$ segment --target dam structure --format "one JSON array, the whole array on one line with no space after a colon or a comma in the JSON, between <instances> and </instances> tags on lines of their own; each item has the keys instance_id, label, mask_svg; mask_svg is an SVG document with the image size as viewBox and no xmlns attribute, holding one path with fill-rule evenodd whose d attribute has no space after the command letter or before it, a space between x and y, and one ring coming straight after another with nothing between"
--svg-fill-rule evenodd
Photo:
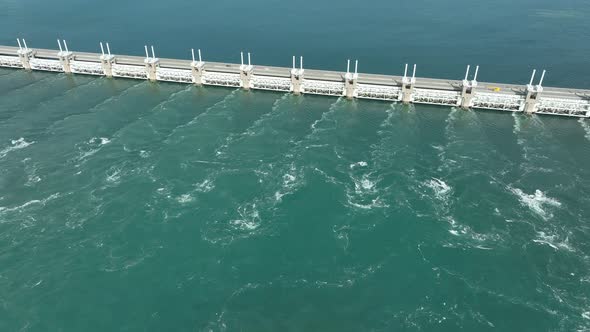
<instances>
[{"instance_id":1,"label":"dam structure","mask_svg":"<svg viewBox=\"0 0 590 332\"><path fill-rule=\"evenodd\" d=\"M471 69L468 65L463 80L452 80L416 77L416 64L409 68L405 65L403 76L399 76L358 73L358 61L354 61L354 71L351 70L351 60L347 61L346 73L303 68L303 57L292 57L292 68L252 65L250 53L241 53L240 64L203 62L200 50L191 50L192 59L185 60L157 58L153 47L144 46L145 56L113 55L108 43L99 43L101 53L75 52L70 51L65 40L58 40L58 50L28 48L25 40L16 39L18 46L0 46L0 67L113 77L203 85L287 92L295 94L311 94L340 97L379 100L394 102L430 104L473 109L483 109L586 118L590 117L590 90L547 87L542 86L545 75L544 69L535 85L536 69L532 74L528 84L523 85L477 82L479 66L475 67L470 79Z\"/></svg>"}]
</instances>

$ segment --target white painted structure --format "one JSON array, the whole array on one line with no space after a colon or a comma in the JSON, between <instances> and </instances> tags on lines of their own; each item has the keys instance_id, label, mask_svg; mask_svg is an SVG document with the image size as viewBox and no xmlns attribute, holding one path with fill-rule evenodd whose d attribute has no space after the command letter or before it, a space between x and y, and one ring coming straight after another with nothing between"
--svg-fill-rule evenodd
<instances>
[{"instance_id":1,"label":"white painted structure","mask_svg":"<svg viewBox=\"0 0 590 332\"><path fill-rule=\"evenodd\" d=\"M404 75L400 77L358 73L358 59L354 64L354 72L350 71L350 59L345 73L311 70L304 71L302 55L297 69L294 55L291 68L252 66L251 53L247 52L247 64L241 51L240 65L219 63L204 63L199 48L197 61L194 49L191 49L192 61L156 58L153 46L144 46L145 58L134 56L114 56L106 42L106 54L102 41L100 45L101 54L70 52L66 40L58 40L59 52L41 49L29 49L25 40L17 39L18 47L0 46L0 67L137 79L240 88L309 94L410 103L418 103L478 109L483 109L579 117L590 117L590 90L547 88L542 86L547 71L543 71L538 84L534 85L535 69L527 86L523 86L477 82L479 66L475 67L475 73L470 81L470 67L468 65L463 81L453 81L424 78L416 79L416 64L413 65L412 76L408 76L408 63L404 69Z\"/></svg>"}]
</instances>

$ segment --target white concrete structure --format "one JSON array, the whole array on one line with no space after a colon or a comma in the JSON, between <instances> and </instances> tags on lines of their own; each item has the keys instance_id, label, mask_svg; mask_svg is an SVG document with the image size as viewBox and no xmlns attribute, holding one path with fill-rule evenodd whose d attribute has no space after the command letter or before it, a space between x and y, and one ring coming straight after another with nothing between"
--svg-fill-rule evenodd
<instances>
[{"instance_id":1,"label":"white concrete structure","mask_svg":"<svg viewBox=\"0 0 590 332\"><path fill-rule=\"evenodd\" d=\"M477 82L479 66L476 66L473 78L469 81L470 65L462 81L427 78L416 79L416 64L413 65L412 76L408 76L408 64L406 64L403 77L371 74L358 74L358 60L352 73L348 60L346 73L308 69L304 69L302 56L297 69L295 56L291 68L260 66L252 66L250 52L246 63L242 52L240 64L203 62L200 49L196 60L194 50L191 50L192 60L160 59L155 56L154 47L144 46L145 58L136 56L112 55L109 44L100 43L101 53L70 52L65 41L58 40L59 51L43 49L29 49L25 40L17 39L18 47L0 46L0 67L114 77L229 87L236 88L266 90L340 97L381 100L390 102L419 103L477 109L484 109L577 117L590 117L590 90L551 88L543 87L544 70L538 83L533 85L536 70L526 86Z\"/></svg>"}]
</instances>

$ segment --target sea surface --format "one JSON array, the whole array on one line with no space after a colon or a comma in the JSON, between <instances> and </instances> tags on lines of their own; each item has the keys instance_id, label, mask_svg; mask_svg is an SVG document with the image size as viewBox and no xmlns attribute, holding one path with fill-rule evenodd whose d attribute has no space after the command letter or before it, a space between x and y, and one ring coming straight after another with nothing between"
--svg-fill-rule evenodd
<instances>
[{"instance_id":1,"label":"sea surface","mask_svg":"<svg viewBox=\"0 0 590 332\"><path fill-rule=\"evenodd\" d=\"M0 69L0 331L590 331L590 120L390 103L164 83ZM400 75L404 63L418 63L418 76L462 79L466 64L480 65L480 81L526 83L532 69L548 69L545 85L590 88L590 3L580 0L443 1L439 0L327 1L80 1L0 0L0 44L13 45L16 37L25 37L29 47L56 48L55 38L65 38L71 50L98 51L98 41L109 41L115 54L142 54L144 43L154 44L157 57L189 57L191 47L202 49L206 61L239 61L239 50L252 51L254 63L290 66L291 55L304 55L306 68L345 70L346 58L359 59L359 71Z\"/></svg>"}]
</instances>

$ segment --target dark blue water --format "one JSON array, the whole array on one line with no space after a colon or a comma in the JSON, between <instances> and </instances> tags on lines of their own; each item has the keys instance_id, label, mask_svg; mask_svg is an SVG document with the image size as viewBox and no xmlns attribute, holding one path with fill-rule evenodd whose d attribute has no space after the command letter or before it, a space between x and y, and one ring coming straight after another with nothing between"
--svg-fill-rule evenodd
<instances>
[{"instance_id":1,"label":"dark blue water","mask_svg":"<svg viewBox=\"0 0 590 332\"><path fill-rule=\"evenodd\" d=\"M252 51L254 63L290 66L292 55L304 55L306 67L336 70L345 70L346 58L359 59L361 72L401 74L405 62L418 64L418 76L462 79L466 64L481 65L480 81L527 84L533 68L549 70L545 85L590 88L588 24L586 18L590 11L585 0L552 1L548 0L507 0L485 1L456 0L451 2L432 0L406 1L372 1L365 3L349 1L315 1L305 0L294 2L253 0L240 2L223 0L213 2L161 1L52 1L23 0L19 1L3 1L0 44L15 44L15 37L26 37L30 47L57 48L56 37L66 39L71 49L98 52L98 41L110 41L113 51L120 54L143 54L143 44L153 44L160 57L190 58L190 48L201 48L207 61L239 62L239 51Z\"/></svg>"}]
</instances>

